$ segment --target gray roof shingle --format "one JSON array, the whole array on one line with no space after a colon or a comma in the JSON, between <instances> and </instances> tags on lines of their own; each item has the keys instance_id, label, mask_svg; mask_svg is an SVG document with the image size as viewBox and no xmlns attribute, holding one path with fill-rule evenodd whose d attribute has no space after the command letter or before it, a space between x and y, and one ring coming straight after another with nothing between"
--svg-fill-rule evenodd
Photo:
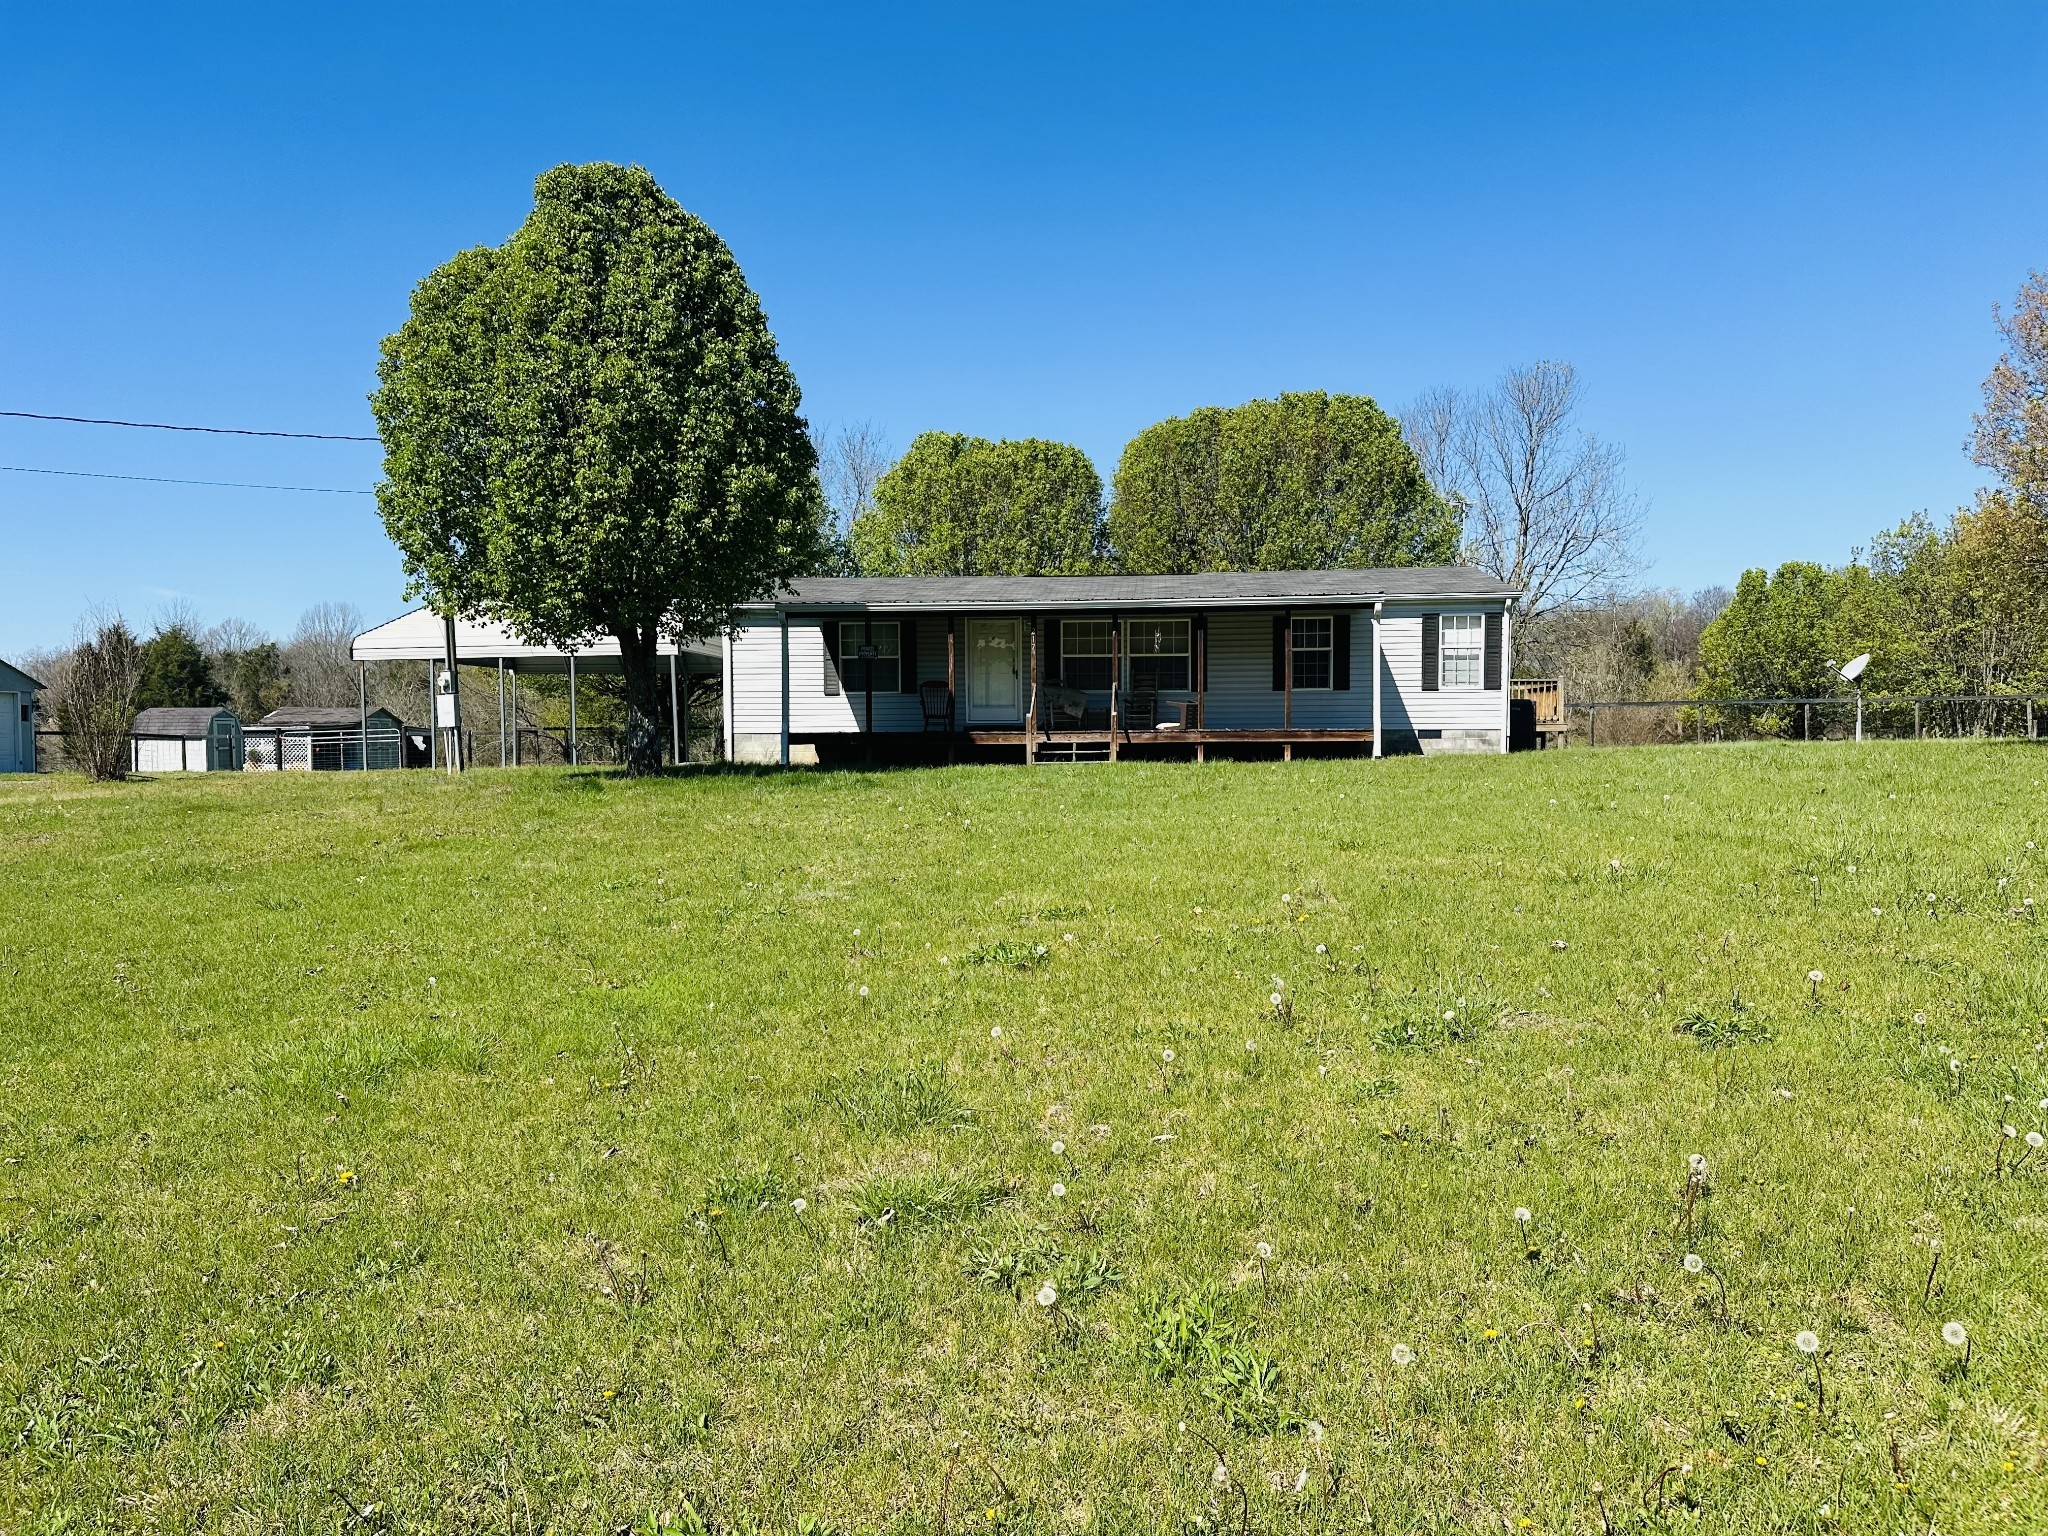
<instances>
[{"instance_id":1,"label":"gray roof shingle","mask_svg":"<svg viewBox=\"0 0 2048 1536\"><path fill-rule=\"evenodd\" d=\"M201 738L207 735L215 718L223 713L233 715L224 707L153 707L139 711L131 728L132 735L185 739Z\"/></svg>"},{"instance_id":2,"label":"gray roof shingle","mask_svg":"<svg viewBox=\"0 0 2048 1536\"><path fill-rule=\"evenodd\" d=\"M1518 596L1521 590L1471 566L1210 573L1144 576L1018 577L833 577L800 579L783 599L745 605L751 609L830 607L926 609L1015 609L1250 606L1337 601L1499 599Z\"/></svg>"},{"instance_id":3,"label":"gray roof shingle","mask_svg":"<svg viewBox=\"0 0 2048 1536\"><path fill-rule=\"evenodd\" d=\"M269 712L256 723L265 728L302 728L329 729L361 726L364 716L358 707L284 706ZM391 711L379 707L368 712L370 718L384 717L396 721Z\"/></svg>"}]
</instances>

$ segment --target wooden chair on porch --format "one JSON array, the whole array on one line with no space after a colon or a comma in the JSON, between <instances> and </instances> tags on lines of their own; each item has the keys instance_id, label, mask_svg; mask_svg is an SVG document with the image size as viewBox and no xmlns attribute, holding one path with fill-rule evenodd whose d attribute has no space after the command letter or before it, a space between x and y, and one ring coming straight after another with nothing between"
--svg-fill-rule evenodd
<instances>
[{"instance_id":1,"label":"wooden chair on porch","mask_svg":"<svg viewBox=\"0 0 2048 1536\"><path fill-rule=\"evenodd\" d=\"M1149 689L1136 689L1122 696L1119 712L1119 722L1124 730L1152 730L1158 727L1159 701L1157 692Z\"/></svg>"},{"instance_id":2,"label":"wooden chair on porch","mask_svg":"<svg viewBox=\"0 0 2048 1536\"><path fill-rule=\"evenodd\" d=\"M953 729L953 714L951 689L945 680L926 680L919 685L918 691L924 732L936 731L950 733Z\"/></svg>"}]
</instances>

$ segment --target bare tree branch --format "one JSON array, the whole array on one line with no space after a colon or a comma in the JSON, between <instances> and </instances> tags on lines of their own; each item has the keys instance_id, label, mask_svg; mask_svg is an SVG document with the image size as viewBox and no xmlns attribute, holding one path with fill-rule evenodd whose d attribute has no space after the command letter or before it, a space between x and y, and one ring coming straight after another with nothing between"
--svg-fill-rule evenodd
<instances>
[{"instance_id":1,"label":"bare tree branch","mask_svg":"<svg viewBox=\"0 0 2048 1536\"><path fill-rule=\"evenodd\" d=\"M1462 509L1466 522L1466 559L1526 590L1524 616L1612 593L1639 568L1635 541L1641 525L1640 502L1624 481L1622 450L1578 429L1575 423L1583 392L1570 363L1540 361L1529 367L1510 371L1489 392L1469 396L1444 387L1424 395L1403 415L1404 430L1438 490Z\"/></svg>"}]
</instances>

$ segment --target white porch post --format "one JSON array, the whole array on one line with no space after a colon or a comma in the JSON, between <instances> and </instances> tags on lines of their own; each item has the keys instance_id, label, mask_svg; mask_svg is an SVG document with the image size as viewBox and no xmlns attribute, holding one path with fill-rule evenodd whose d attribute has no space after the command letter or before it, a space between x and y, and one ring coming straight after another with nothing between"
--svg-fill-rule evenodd
<instances>
[{"instance_id":1,"label":"white porch post","mask_svg":"<svg viewBox=\"0 0 2048 1536\"><path fill-rule=\"evenodd\" d=\"M578 762L578 748L577 681L575 652L571 650L568 655L569 706L568 752L570 764L574 767Z\"/></svg>"},{"instance_id":2,"label":"white porch post","mask_svg":"<svg viewBox=\"0 0 2048 1536\"><path fill-rule=\"evenodd\" d=\"M780 633L780 720L779 765L784 768L789 767L790 755L791 702L790 695L790 650L788 616L786 611L778 609Z\"/></svg>"},{"instance_id":3,"label":"white porch post","mask_svg":"<svg viewBox=\"0 0 2048 1536\"><path fill-rule=\"evenodd\" d=\"M1503 604L1502 623L1501 668L1502 695L1501 710L1501 752L1506 755L1511 749L1512 707L1512 644L1513 600L1509 599Z\"/></svg>"},{"instance_id":4,"label":"white porch post","mask_svg":"<svg viewBox=\"0 0 2048 1536\"><path fill-rule=\"evenodd\" d=\"M1377 759L1383 757L1382 699L1381 695L1383 602L1375 602L1372 610L1370 631L1372 678L1372 758Z\"/></svg>"}]
</instances>

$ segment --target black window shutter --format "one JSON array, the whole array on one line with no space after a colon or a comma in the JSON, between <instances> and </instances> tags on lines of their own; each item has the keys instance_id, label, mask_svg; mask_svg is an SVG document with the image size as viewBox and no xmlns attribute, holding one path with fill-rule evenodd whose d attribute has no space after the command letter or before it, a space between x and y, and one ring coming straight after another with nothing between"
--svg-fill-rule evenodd
<instances>
[{"instance_id":1,"label":"black window shutter","mask_svg":"<svg viewBox=\"0 0 2048 1536\"><path fill-rule=\"evenodd\" d=\"M1332 618L1333 648L1333 690L1348 691L1350 687L1350 669L1352 630L1355 615L1341 608Z\"/></svg>"},{"instance_id":2,"label":"black window shutter","mask_svg":"<svg viewBox=\"0 0 2048 1536\"><path fill-rule=\"evenodd\" d=\"M917 621L913 618L905 618L899 624L899 693L914 694L918 687L917 664Z\"/></svg>"},{"instance_id":3,"label":"black window shutter","mask_svg":"<svg viewBox=\"0 0 2048 1536\"><path fill-rule=\"evenodd\" d=\"M825 696L839 696L842 690L839 669L839 620L827 617L820 625L824 640L823 683Z\"/></svg>"},{"instance_id":4,"label":"black window shutter","mask_svg":"<svg viewBox=\"0 0 2048 1536\"><path fill-rule=\"evenodd\" d=\"M1484 617L1483 687L1487 690L1499 690L1502 685L1502 662L1503 614L1489 611Z\"/></svg>"},{"instance_id":5,"label":"black window shutter","mask_svg":"<svg viewBox=\"0 0 2048 1536\"><path fill-rule=\"evenodd\" d=\"M1062 623L1058 618L1045 622L1045 647L1043 665L1046 681L1056 684L1063 684L1061 653Z\"/></svg>"},{"instance_id":6,"label":"black window shutter","mask_svg":"<svg viewBox=\"0 0 2048 1536\"><path fill-rule=\"evenodd\" d=\"M1286 636L1289 620L1285 614L1275 614L1272 623L1272 690L1277 692L1284 691L1287 685L1286 673L1287 665Z\"/></svg>"},{"instance_id":7,"label":"black window shutter","mask_svg":"<svg viewBox=\"0 0 2048 1536\"><path fill-rule=\"evenodd\" d=\"M1422 670L1421 687L1423 691L1440 691L1440 615L1436 613L1423 613L1422 618Z\"/></svg>"}]
</instances>

